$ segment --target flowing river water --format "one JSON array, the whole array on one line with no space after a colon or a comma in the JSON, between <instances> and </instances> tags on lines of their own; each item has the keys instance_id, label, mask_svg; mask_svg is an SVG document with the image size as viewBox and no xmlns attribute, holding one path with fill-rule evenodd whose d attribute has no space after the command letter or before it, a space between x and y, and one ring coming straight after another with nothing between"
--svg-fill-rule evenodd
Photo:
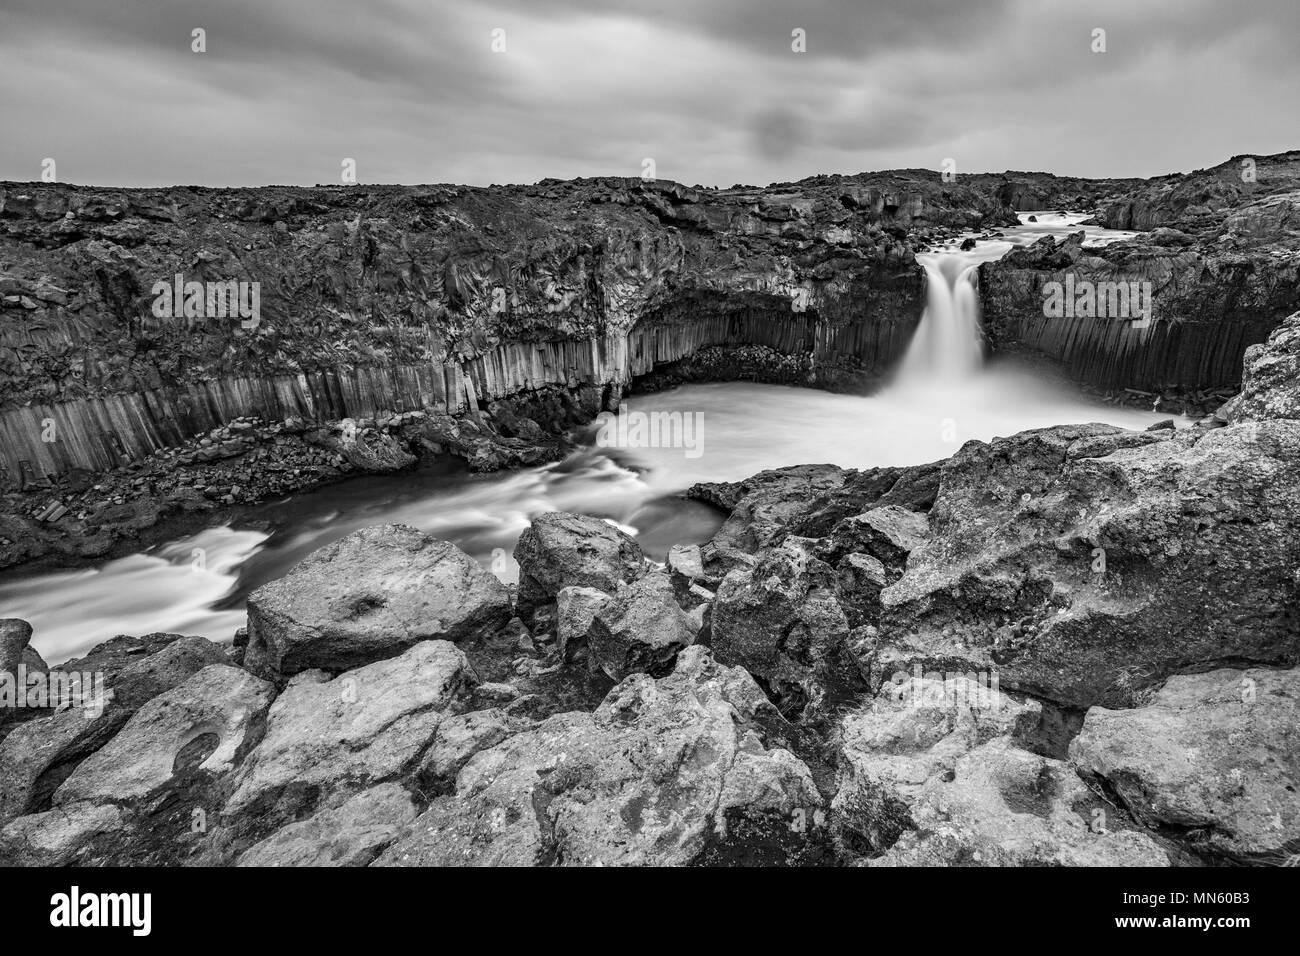
<instances>
[{"instance_id":1,"label":"flowing river water","mask_svg":"<svg viewBox=\"0 0 1300 956\"><path fill-rule=\"evenodd\" d=\"M977 294L971 283L973 266L1041 236L1076 231L1082 216L1037 213L1037 222L1023 224L965 254L949 249L919 255L929 281L925 316L892 383L868 398L807 389L746 383L698 384L630 398L629 412L679 412L700 425L685 447L600 447L593 426L589 444L557 463L515 472L479 475L445 464L392 475L355 478L252 508L236 526L211 528L96 567L0 579L0 617L22 617L34 626L33 644L52 664L77 655L111 636L165 631L228 640L244 622L244 602L251 589L283 575L307 554L359 528L388 522L408 523L456 544L509 582L518 577L510 551L535 515L557 509L606 517L637 536L647 554L661 561L672 543L703 543L722 522L715 509L677 496L694 482L739 480L770 467L827 462L847 467L920 464L949 456L969 439L987 440L1035 427L1096 421L1139 429L1168 416L1092 402L1050 370L1007 361L982 363ZM1132 235L1087 227L1088 243L1103 243Z\"/></svg>"}]
</instances>

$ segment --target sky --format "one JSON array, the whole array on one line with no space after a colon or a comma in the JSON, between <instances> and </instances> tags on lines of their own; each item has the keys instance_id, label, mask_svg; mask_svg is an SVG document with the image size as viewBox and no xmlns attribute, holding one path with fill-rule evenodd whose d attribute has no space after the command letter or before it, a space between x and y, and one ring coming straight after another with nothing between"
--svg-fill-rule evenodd
<instances>
[{"instance_id":1,"label":"sky","mask_svg":"<svg viewBox=\"0 0 1300 956\"><path fill-rule=\"evenodd\" d=\"M550 177L653 175L705 186L762 185L814 175L909 167L966 171L1040 170L1076 176L1148 176L1212 166L1236 154L1265 154L1300 147L1300 0L492 0L0 0L0 180L37 181L50 158L58 181L116 186L338 184L349 158L361 183L529 183ZM203 29L205 52L195 52L194 30Z\"/></svg>"}]
</instances>

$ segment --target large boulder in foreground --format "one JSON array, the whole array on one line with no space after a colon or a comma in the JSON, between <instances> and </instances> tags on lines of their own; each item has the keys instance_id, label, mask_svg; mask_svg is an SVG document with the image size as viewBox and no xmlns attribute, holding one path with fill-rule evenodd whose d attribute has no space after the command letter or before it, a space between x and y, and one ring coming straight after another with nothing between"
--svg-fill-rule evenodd
<instances>
[{"instance_id":1,"label":"large boulder in foreground","mask_svg":"<svg viewBox=\"0 0 1300 956\"><path fill-rule=\"evenodd\" d=\"M969 442L943 466L940 494L930 516L931 538L910 556L903 578L881 591L881 634L867 661L873 682L913 664L999 672L1001 687L1076 707L1133 705L1139 692L1172 674L1228 661L1289 666L1300 660L1300 590L1296 559L1300 543L1300 420L1268 420L1219 428L1134 432L1102 425L1074 425L1031 431L989 443Z\"/></svg>"},{"instance_id":2,"label":"large boulder in foreground","mask_svg":"<svg viewBox=\"0 0 1300 956\"><path fill-rule=\"evenodd\" d=\"M747 820L772 819L784 834L800 810L810 817L822 803L807 767L787 750L770 746L766 728L784 723L747 672L717 664L706 649L696 646L683 651L672 674L658 680L640 673L619 684L593 713L562 713L473 756L457 775L454 794L438 797L412 827L377 860L376 865L678 865L696 860L712 839Z\"/></svg>"},{"instance_id":3,"label":"large boulder in foreground","mask_svg":"<svg viewBox=\"0 0 1300 956\"><path fill-rule=\"evenodd\" d=\"M1130 825L1111 806L1094 794L1068 764L1019 749L1006 737L999 737L958 758L951 773L935 778L920 791L910 811L916 828L906 831L886 853L870 862L876 866L1168 866L1171 862L1167 851L1145 832Z\"/></svg>"},{"instance_id":4,"label":"large boulder in foreground","mask_svg":"<svg viewBox=\"0 0 1300 956\"><path fill-rule=\"evenodd\" d=\"M512 615L509 593L499 580L456 546L404 525L382 525L359 530L311 554L284 577L255 590L248 600L249 642L244 664L253 672L273 680L314 668L337 672L398 655L415 644L430 640L464 641L478 639L506 625Z\"/></svg>"},{"instance_id":5,"label":"large boulder in foreground","mask_svg":"<svg viewBox=\"0 0 1300 956\"><path fill-rule=\"evenodd\" d=\"M417 644L399 656L376 662L332 678L320 670L295 675L270 709L263 738L240 767L235 779L235 790L224 810L225 818L259 823L274 822L273 817L296 819L333 799L398 777L413 770L445 716L464 703L476 680L464 652L444 640Z\"/></svg>"},{"instance_id":6,"label":"large boulder in foreground","mask_svg":"<svg viewBox=\"0 0 1300 956\"><path fill-rule=\"evenodd\" d=\"M92 707L69 706L25 722L0 741L0 823L14 816L47 810L53 793L82 761L106 744L145 703L188 680L194 674L211 665L226 663L225 648L201 637L154 634L140 639L119 637L96 647L83 658L63 663L56 672L82 675L82 684L104 689L103 700L95 693Z\"/></svg>"},{"instance_id":7,"label":"large boulder in foreground","mask_svg":"<svg viewBox=\"0 0 1300 956\"><path fill-rule=\"evenodd\" d=\"M57 806L81 802L135 804L164 787L185 767L216 777L229 771L244 754L261 726L261 719L276 694L273 685L227 664L214 664L200 670L183 683L145 703L107 745L83 761L55 793L52 801Z\"/></svg>"},{"instance_id":8,"label":"large boulder in foreground","mask_svg":"<svg viewBox=\"0 0 1300 956\"><path fill-rule=\"evenodd\" d=\"M630 536L602 519L563 512L553 512L538 516L521 536L513 552L520 568L518 603L520 617L530 623L535 609L554 600L560 589L571 586L592 588L612 594L620 584L640 578L645 566L644 556L639 546Z\"/></svg>"},{"instance_id":9,"label":"large boulder in foreground","mask_svg":"<svg viewBox=\"0 0 1300 956\"><path fill-rule=\"evenodd\" d=\"M958 759L987 742L1004 737L1023 742L1035 738L1041 719L1041 706L1035 701L1017 702L990 684L989 675L946 675L937 673L929 676L905 676L887 684L868 706L844 714L836 736L839 750L837 792L832 805L855 831L844 835L861 852L881 851L891 845L902 832L915 826L909 809L926 786L954 774Z\"/></svg>"},{"instance_id":10,"label":"large boulder in foreground","mask_svg":"<svg viewBox=\"0 0 1300 956\"><path fill-rule=\"evenodd\" d=\"M1282 862L1300 846L1300 669L1222 670L1172 677L1145 706L1127 710L1091 709L1070 749L1070 759L1081 772L1102 778L1138 821L1185 834L1185 843L1199 851L1244 862Z\"/></svg>"}]
</instances>

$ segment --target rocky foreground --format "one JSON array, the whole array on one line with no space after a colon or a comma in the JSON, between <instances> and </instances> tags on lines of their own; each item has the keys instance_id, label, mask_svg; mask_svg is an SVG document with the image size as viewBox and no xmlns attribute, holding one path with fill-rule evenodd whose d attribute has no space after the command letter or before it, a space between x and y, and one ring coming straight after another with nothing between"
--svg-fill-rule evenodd
<instances>
[{"instance_id":1,"label":"rocky foreground","mask_svg":"<svg viewBox=\"0 0 1300 956\"><path fill-rule=\"evenodd\" d=\"M520 585L512 591L455 547L400 525L364 529L322 550L250 597L247 627L230 647L175 634L116 639L52 671L102 673L111 695L94 718L80 699L6 711L0 744L0 861L24 864L343 865L847 864L852 865L1184 865L1295 862L1300 843L1300 313L1246 352L1243 387L1217 418L1187 429L1062 426L966 446L941 464L860 471L810 464L691 490L730 514L707 546L674 548L665 567L646 560L634 540L601 520L563 513L541 515L519 541ZM46 671L21 620L0 624L4 670Z\"/></svg>"}]
</instances>

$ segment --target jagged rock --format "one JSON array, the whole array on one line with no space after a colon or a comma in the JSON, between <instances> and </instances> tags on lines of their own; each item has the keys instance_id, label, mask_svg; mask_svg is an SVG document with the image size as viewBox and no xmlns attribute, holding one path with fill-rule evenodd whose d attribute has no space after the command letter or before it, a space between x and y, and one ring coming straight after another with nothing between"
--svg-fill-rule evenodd
<instances>
[{"instance_id":1,"label":"jagged rock","mask_svg":"<svg viewBox=\"0 0 1300 956\"><path fill-rule=\"evenodd\" d=\"M410 794L398 784L388 783L365 790L333 809L322 810L305 820L290 824L244 852L238 861L237 866L366 866L416 818L418 812Z\"/></svg>"},{"instance_id":2,"label":"jagged rock","mask_svg":"<svg viewBox=\"0 0 1300 956\"><path fill-rule=\"evenodd\" d=\"M742 666L765 681L787 715L797 714L810 705L816 706L829 689L841 692L864 687L857 663L846 649L850 626L835 593L835 572L822 561L808 553L807 539L789 539L780 547L769 550L752 570L734 570L724 579L713 602L710 621L712 646L720 661Z\"/></svg>"},{"instance_id":3,"label":"jagged rock","mask_svg":"<svg viewBox=\"0 0 1300 956\"><path fill-rule=\"evenodd\" d=\"M449 710L466 697L475 680L464 653L447 641L425 641L396 657L373 663L330 679L323 671L307 671L295 676L270 708L264 736L238 770L233 793L223 812L225 818L258 817L277 811L292 815L311 810L329 795L353 792L395 778L411 768L428 744Z\"/></svg>"},{"instance_id":4,"label":"jagged rock","mask_svg":"<svg viewBox=\"0 0 1300 956\"><path fill-rule=\"evenodd\" d=\"M596 608L588 633L588 661L590 666L603 672L612 680L619 681L633 673L643 672L658 676L669 671L679 651L692 644L695 632L677 603L672 583L663 572L653 571L643 575L630 584L619 583L615 592Z\"/></svg>"},{"instance_id":5,"label":"jagged rock","mask_svg":"<svg viewBox=\"0 0 1300 956\"><path fill-rule=\"evenodd\" d=\"M873 682L914 662L960 670L999 671L1001 686L1076 707L1130 705L1136 692L1180 670L1228 660L1290 665L1300 659L1299 587L1289 555L1300 552L1300 421L1263 421L1207 430L1132 432L1100 425L1066 426L1027 432L988 444L970 441L944 465L941 492L930 517L932 536L910 556L904 577L881 592L880 642L869 667Z\"/></svg>"},{"instance_id":6,"label":"jagged rock","mask_svg":"<svg viewBox=\"0 0 1300 956\"><path fill-rule=\"evenodd\" d=\"M745 819L772 815L788 821L798 808L811 813L822 804L807 767L787 750L767 746L770 728L783 722L747 673L717 664L703 647L690 647L679 656L675 672L657 680L639 673L619 684L593 713L561 713L474 756L457 775L455 793L437 798L409 830L377 859L376 865L671 865L688 863L702 851L711 833Z\"/></svg>"},{"instance_id":7,"label":"jagged rock","mask_svg":"<svg viewBox=\"0 0 1300 956\"><path fill-rule=\"evenodd\" d=\"M0 744L0 822L17 815L43 810L55 790L82 761L105 744L144 703L179 685L204 668L225 661L221 647L203 638L156 634L140 640L118 638L97 647L83 658L65 662L58 671L103 676L106 691L102 711L95 700L90 707L69 707L18 726ZM121 652L128 646L139 648L141 653L132 655Z\"/></svg>"},{"instance_id":8,"label":"jagged rock","mask_svg":"<svg viewBox=\"0 0 1300 956\"><path fill-rule=\"evenodd\" d=\"M138 801L167 785L183 766L215 776L228 772L254 739L262 717L274 698L274 687L239 669L221 663L203 668L181 684L145 703L107 744L82 762L53 795L55 806L78 802L119 803Z\"/></svg>"},{"instance_id":9,"label":"jagged rock","mask_svg":"<svg viewBox=\"0 0 1300 956\"><path fill-rule=\"evenodd\" d=\"M1134 709L1113 711L1098 707L1088 711L1080 735L1070 744L1070 760L1081 772L1101 777L1137 820L1148 826L1187 834L1186 843L1202 852L1230 856L1241 861L1284 861L1300 837L1300 669L1279 670L1262 669L1238 670L1220 669L1203 674L1172 676L1148 703Z\"/></svg>"},{"instance_id":10,"label":"jagged rock","mask_svg":"<svg viewBox=\"0 0 1300 956\"><path fill-rule=\"evenodd\" d=\"M570 660L578 647L585 645L594 616L610 599L610 595L595 588L568 586L557 591L555 619L557 646L563 660Z\"/></svg>"},{"instance_id":11,"label":"jagged rock","mask_svg":"<svg viewBox=\"0 0 1300 956\"><path fill-rule=\"evenodd\" d=\"M916 829L908 829L884 855L870 862L875 866L1168 866L1169 854L1144 831L1122 827L1121 815L1091 792L1068 764L1018 749L1005 738L997 738L958 758L952 772L932 780L922 788L910 810Z\"/></svg>"},{"instance_id":12,"label":"jagged rock","mask_svg":"<svg viewBox=\"0 0 1300 956\"><path fill-rule=\"evenodd\" d=\"M589 587L612 594L620 583L633 581L643 573L645 565L641 549L631 537L602 519L562 512L552 512L538 516L521 536L513 553L520 566L518 605L521 617L528 622L537 608L553 600L561 589L568 586Z\"/></svg>"},{"instance_id":13,"label":"jagged rock","mask_svg":"<svg viewBox=\"0 0 1300 956\"><path fill-rule=\"evenodd\" d=\"M273 679L312 668L339 671L398 654L419 642L436 639L463 641L478 639L506 625L511 617L509 594L497 578L456 547L405 525L384 525L359 530L311 554L284 577L255 590L249 598L249 641L244 660L246 668Z\"/></svg>"}]
</instances>

